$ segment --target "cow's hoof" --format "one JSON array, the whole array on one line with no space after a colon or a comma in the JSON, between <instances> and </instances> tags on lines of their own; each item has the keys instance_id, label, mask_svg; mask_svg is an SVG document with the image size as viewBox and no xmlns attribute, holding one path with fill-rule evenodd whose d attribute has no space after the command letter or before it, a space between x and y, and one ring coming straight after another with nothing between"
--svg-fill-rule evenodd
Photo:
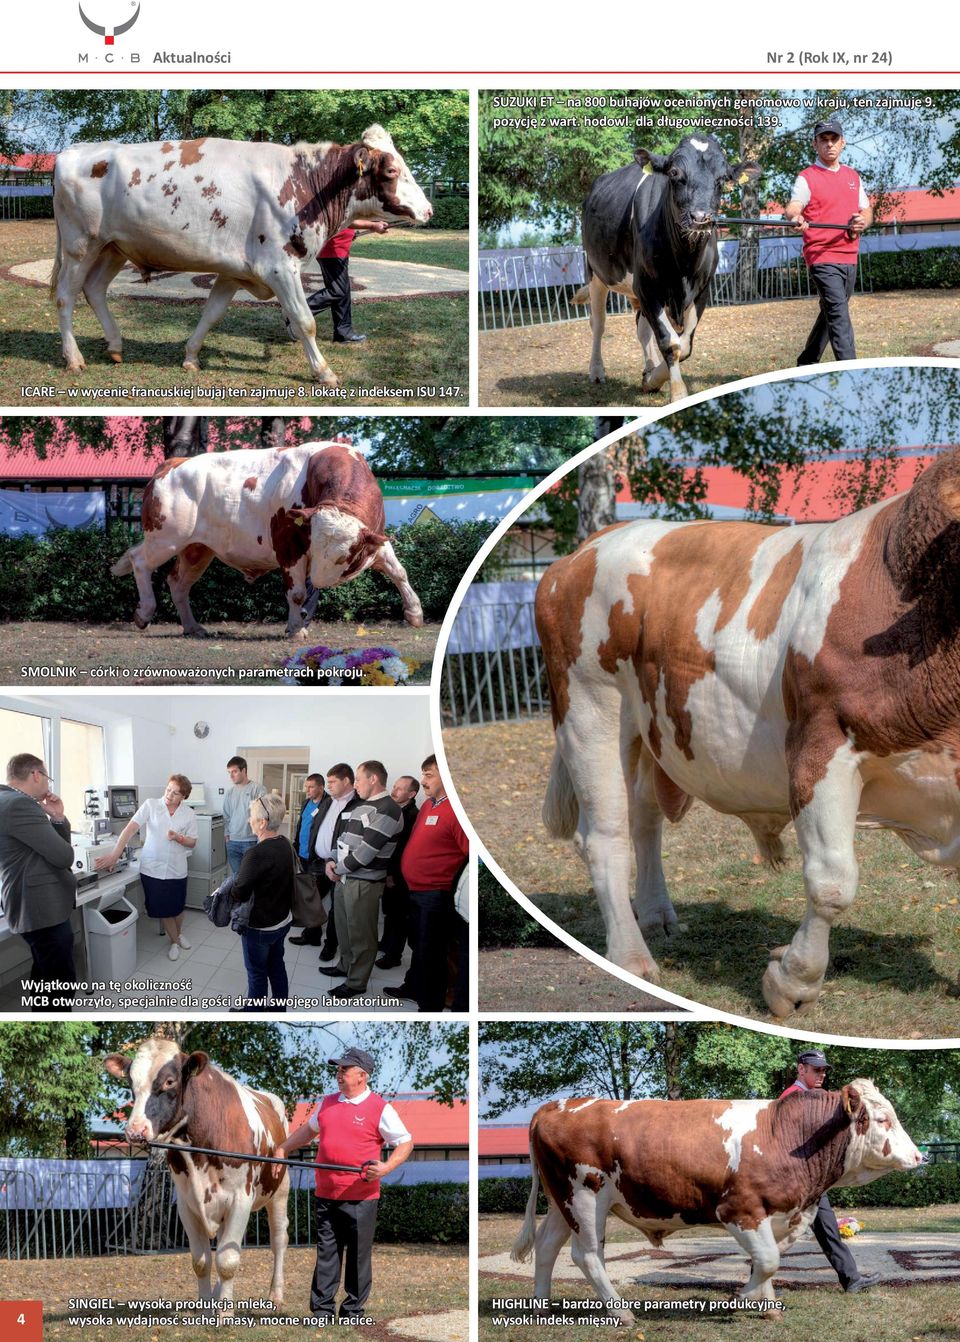
<instances>
[{"instance_id":1,"label":"cow's hoof","mask_svg":"<svg viewBox=\"0 0 960 1342\"><path fill-rule=\"evenodd\" d=\"M85 361L81 360L66 364L66 372L69 374L78 374L84 371L86 367Z\"/></svg>"},{"instance_id":2,"label":"cow's hoof","mask_svg":"<svg viewBox=\"0 0 960 1342\"><path fill-rule=\"evenodd\" d=\"M339 386L339 381L335 374L328 377L315 377L314 381L320 386L335 388Z\"/></svg>"},{"instance_id":3,"label":"cow's hoof","mask_svg":"<svg viewBox=\"0 0 960 1342\"><path fill-rule=\"evenodd\" d=\"M187 371L199 373L200 369L199 363L197 361L186 358L182 364L182 368Z\"/></svg>"},{"instance_id":4,"label":"cow's hoof","mask_svg":"<svg viewBox=\"0 0 960 1342\"><path fill-rule=\"evenodd\" d=\"M763 978L762 987L763 994L772 1015L781 1020L794 1015L804 1015L816 1005L822 987L822 978L811 983L792 978L785 970L778 959L771 959Z\"/></svg>"},{"instance_id":5,"label":"cow's hoof","mask_svg":"<svg viewBox=\"0 0 960 1342\"><path fill-rule=\"evenodd\" d=\"M121 351L111 351L107 351L109 359L115 364L122 364L123 360L122 353Z\"/></svg>"},{"instance_id":6,"label":"cow's hoof","mask_svg":"<svg viewBox=\"0 0 960 1342\"><path fill-rule=\"evenodd\" d=\"M133 616L133 621L137 628L141 630L146 629L150 623L152 617L148 618L141 616L139 612L135 612Z\"/></svg>"},{"instance_id":7,"label":"cow's hoof","mask_svg":"<svg viewBox=\"0 0 960 1342\"><path fill-rule=\"evenodd\" d=\"M183 633L185 637L201 639L206 639L209 635L205 628L199 624L191 627L184 627Z\"/></svg>"},{"instance_id":8,"label":"cow's hoof","mask_svg":"<svg viewBox=\"0 0 960 1342\"><path fill-rule=\"evenodd\" d=\"M660 973L658 965L652 957L636 954L629 957L622 966L627 972L639 978L656 985L660 984Z\"/></svg>"},{"instance_id":9,"label":"cow's hoof","mask_svg":"<svg viewBox=\"0 0 960 1342\"><path fill-rule=\"evenodd\" d=\"M404 612L404 620L411 626L417 628L422 627L424 620L423 612L420 607L415 610L408 610Z\"/></svg>"},{"instance_id":10,"label":"cow's hoof","mask_svg":"<svg viewBox=\"0 0 960 1342\"><path fill-rule=\"evenodd\" d=\"M592 367L589 371L589 380L593 383L599 384L605 382L605 368L596 369Z\"/></svg>"}]
</instances>

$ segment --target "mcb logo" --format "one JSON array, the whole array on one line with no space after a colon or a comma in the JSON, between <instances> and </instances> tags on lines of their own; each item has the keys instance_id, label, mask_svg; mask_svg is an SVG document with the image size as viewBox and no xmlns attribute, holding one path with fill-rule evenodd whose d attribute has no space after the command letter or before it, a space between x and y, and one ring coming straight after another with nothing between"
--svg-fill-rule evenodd
<instances>
[{"instance_id":1,"label":"mcb logo","mask_svg":"<svg viewBox=\"0 0 960 1342\"><path fill-rule=\"evenodd\" d=\"M102 24L98 23L86 13L82 4L78 5L80 17L85 26L94 33L103 37L105 45L110 46L114 45L116 36L124 34L134 26L140 14L140 5L137 0L127 0L122 4L106 5L95 0L92 7L88 0L88 9L93 8L98 11L96 17L117 19L134 7L133 15L121 23Z\"/></svg>"}]
</instances>

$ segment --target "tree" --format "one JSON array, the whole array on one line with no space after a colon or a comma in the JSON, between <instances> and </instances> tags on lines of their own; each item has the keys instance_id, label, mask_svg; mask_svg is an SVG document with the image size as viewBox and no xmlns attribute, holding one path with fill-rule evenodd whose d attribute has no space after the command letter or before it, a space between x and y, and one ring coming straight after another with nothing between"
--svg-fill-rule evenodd
<instances>
[{"instance_id":1,"label":"tree","mask_svg":"<svg viewBox=\"0 0 960 1342\"><path fill-rule=\"evenodd\" d=\"M131 142L208 136L285 143L354 142L373 122L385 125L413 173L427 183L435 178L468 179L468 97L462 90L368 89L321 90L311 89L208 89L158 90L74 89L48 90L38 95L46 143L35 147L60 148L67 143L109 139Z\"/></svg>"},{"instance_id":2,"label":"tree","mask_svg":"<svg viewBox=\"0 0 960 1342\"><path fill-rule=\"evenodd\" d=\"M578 544L598 530L615 522L616 518L616 496L618 482L614 465L613 455L608 449L608 453L597 453L580 464L577 470L578 512L576 539ZM623 417L599 417L595 417L595 433L598 440L623 426Z\"/></svg>"},{"instance_id":3,"label":"tree","mask_svg":"<svg viewBox=\"0 0 960 1342\"><path fill-rule=\"evenodd\" d=\"M35 1019L29 1022L9 1022L0 1027L0 1150L6 1154L81 1158L89 1153L89 1115L107 1102L108 1080L90 1053L97 1028L92 1022L78 1021L56 1022Z\"/></svg>"}]
</instances>

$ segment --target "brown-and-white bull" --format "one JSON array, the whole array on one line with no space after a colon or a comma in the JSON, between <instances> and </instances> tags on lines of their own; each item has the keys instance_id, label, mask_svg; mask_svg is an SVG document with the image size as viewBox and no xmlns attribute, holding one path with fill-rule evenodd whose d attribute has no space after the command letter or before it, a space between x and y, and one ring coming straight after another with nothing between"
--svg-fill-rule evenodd
<instances>
[{"instance_id":1,"label":"brown-and-white bull","mask_svg":"<svg viewBox=\"0 0 960 1342\"><path fill-rule=\"evenodd\" d=\"M200 348L209 329L223 317L238 287L261 299L277 298L292 334L301 341L316 382L335 386L337 379L317 347L315 321L304 296L300 271L329 238L358 218L427 222L434 211L386 131L375 124L354 144L319 143L288 146L208 138L135 144L109 142L76 145L58 154L54 177L54 207L58 244L50 288L57 303L67 371L79 372L86 367L72 330L74 304L82 290L105 332L109 358L122 362L122 337L107 304L107 287L128 260L148 278L153 271L213 272L216 276L198 325L187 344L183 368L197 372Z\"/></svg>"},{"instance_id":2,"label":"brown-and-white bull","mask_svg":"<svg viewBox=\"0 0 960 1342\"><path fill-rule=\"evenodd\" d=\"M926 861L960 868L960 451L950 451L932 465L909 492L832 523L780 528L745 523L637 521L601 531L549 569L539 584L535 610L549 676L557 748L543 812L548 831L575 840L589 867L606 926L608 956L615 964L656 983L659 972L644 937L678 928L660 864L662 819L679 822L695 798L748 824L762 855L776 867L784 861L780 832L793 819L803 861L807 914L789 946L774 950L762 984L766 1001L777 1018L808 1009L818 1000L828 962L830 928L858 891L855 827L890 828ZM636 859L635 915L629 895L631 847Z\"/></svg>"},{"instance_id":3,"label":"brown-and-white bull","mask_svg":"<svg viewBox=\"0 0 960 1342\"><path fill-rule=\"evenodd\" d=\"M284 1106L275 1095L250 1089L220 1070L203 1052L184 1054L175 1042L155 1036L142 1042L133 1055L113 1054L104 1059L105 1069L116 1078L130 1082L134 1103L125 1130L130 1141L180 1141L190 1145L250 1154L249 1161L170 1150L165 1154L177 1194L177 1210L189 1242L200 1301L217 1300L227 1313L232 1307L234 1278L239 1266L242 1242L251 1213L266 1207L274 1263L269 1295L276 1305L283 1303L289 1176L286 1167L258 1162L256 1156L271 1156L288 1133ZM214 1290L212 1274L215 1261L219 1281Z\"/></svg>"},{"instance_id":4,"label":"brown-and-white bull","mask_svg":"<svg viewBox=\"0 0 960 1342\"><path fill-rule=\"evenodd\" d=\"M385 532L384 498L362 453L350 445L331 441L287 448L241 450L166 460L144 490L141 514L143 541L127 550L111 570L113 575L135 574L140 600L133 619L139 628L147 627L157 609L150 576L157 567L177 557L167 583L186 635L204 637L206 632L192 614L188 592L215 557L254 581L264 573L280 569L288 603L288 635L301 631L307 576L315 588L335 587L371 567L393 581L402 598L405 620L415 627L424 623L421 605Z\"/></svg>"},{"instance_id":5,"label":"brown-and-white bull","mask_svg":"<svg viewBox=\"0 0 960 1342\"><path fill-rule=\"evenodd\" d=\"M891 1104L869 1080L857 1079L837 1092L794 1093L777 1100L644 1100L566 1099L541 1105L530 1124L532 1187L523 1224L510 1256L523 1262L535 1248L535 1298L549 1301L554 1264L562 1247L570 1239L573 1259L614 1317L632 1321L607 1273L604 1260L604 1226L610 1214L639 1229L657 1249L667 1235L689 1226L722 1224L750 1257L751 1274L740 1296L773 1301L773 1281L783 1251L803 1235L816 1217L820 1197L831 1187L865 1184L895 1170L913 1170L924 1159L901 1125ZM537 1195L541 1184L548 1201L547 1217L536 1227Z\"/></svg>"}]
</instances>

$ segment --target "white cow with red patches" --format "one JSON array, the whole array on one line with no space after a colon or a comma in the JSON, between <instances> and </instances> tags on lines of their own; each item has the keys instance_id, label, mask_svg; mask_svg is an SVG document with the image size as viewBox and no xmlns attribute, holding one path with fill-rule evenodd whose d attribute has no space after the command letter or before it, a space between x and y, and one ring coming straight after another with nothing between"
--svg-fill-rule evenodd
<instances>
[{"instance_id":1,"label":"white cow with red patches","mask_svg":"<svg viewBox=\"0 0 960 1342\"><path fill-rule=\"evenodd\" d=\"M139 628L147 627L156 612L151 573L162 564L177 558L167 582L186 635L204 638L206 631L193 615L189 592L215 557L254 581L267 572L280 569L288 602L288 635L302 631L307 576L317 589L339 586L370 567L382 573L398 588L406 621L417 628L423 623L422 606L386 534L383 496L362 453L348 444L332 441L287 448L241 450L165 460L145 489L141 511L143 540L129 549L111 569L113 576L134 573L140 600L133 619Z\"/></svg>"},{"instance_id":2,"label":"white cow with red patches","mask_svg":"<svg viewBox=\"0 0 960 1342\"><path fill-rule=\"evenodd\" d=\"M71 326L74 306L82 290L105 332L109 359L122 362L122 337L107 304L107 287L128 260L146 277L159 270L214 273L216 277L197 327L187 344L183 368L198 372L200 347L209 329L223 317L238 288L261 300L277 297L291 334L301 342L316 381L333 387L338 381L317 347L315 320L307 305L300 273L329 238L358 218L428 222L434 211L383 126L371 125L357 143L277 145L208 138L135 144L109 142L76 145L58 154L54 177L54 209L58 247L49 290L57 304L67 372L78 373L86 367Z\"/></svg>"},{"instance_id":3,"label":"white cow with red patches","mask_svg":"<svg viewBox=\"0 0 960 1342\"><path fill-rule=\"evenodd\" d=\"M177 1211L189 1242L199 1301L217 1301L225 1314L232 1311L234 1279L239 1266L241 1246L250 1216L262 1207L266 1207L274 1265L269 1295L277 1306L283 1302L289 1178L287 1167L258 1162L256 1156L271 1156L288 1133L283 1103L274 1095L249 1089L211 1063L205 1053L184 1054L175 1042L156 1036L141 1043L133 1055L113 1054L104 1059L105 1069L115 1078L128 1081L135 1097L125 1131L129 1141L178 1141L188 1145L249 1153L250 1160L234 1160L170 1150L166 1157L177 1192ZM215 1290L211 1278L215 1262L219 1279Z\"/></svg>"},{"instance_id":4,"label":"white cow with red patches","mask_svg":"<svg viewBox=\"0 0 960 1342\"><path fill-rule=\"evenodd\" d=\"M762 984L767 1003L777 1018L814 1006L828 965L830 926L855 897L859 878L853 837L857 826L891 829L928 862L960 867L960 605L955 578L960 557L960 452L953 451L928 468L910 492L831 524L773 528L740 523L642 521L609 528L548 569L537 591L537 622L548 668L557 748L543 813L549 832L575 840L589 867L606 926L608 958L637 976L657 983L659 974L645 938L653 931L679 931L663 875L660 852L662 820L680 821L694 798L745 821L771 864L783 862L780 831L793 819L803 860L808 912L790 945L774 950ZM633 909L629 897L631 846L637 863Z\"/></svg>"}]
</instances>

